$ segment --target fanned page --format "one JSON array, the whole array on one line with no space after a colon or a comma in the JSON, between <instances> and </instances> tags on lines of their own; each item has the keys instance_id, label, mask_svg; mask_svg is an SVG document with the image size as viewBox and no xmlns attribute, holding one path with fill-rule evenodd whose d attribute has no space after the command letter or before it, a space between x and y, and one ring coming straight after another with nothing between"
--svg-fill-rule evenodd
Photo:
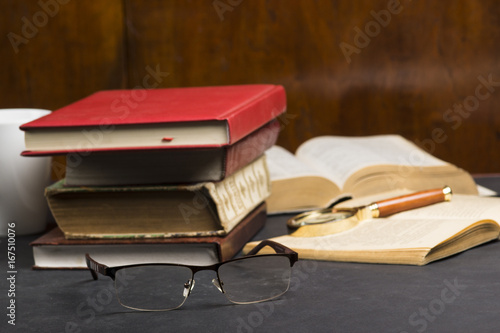
<instances>
[{"instance_id":1,"label":"fanned page","mask_svg":"<svg viewBox=\"0 0 500 333\"><path fill-rule=\"evenodd\" d=\"M340 190L338 186L325 175L322 175L306 164L297 159L293 154L281 147L274 146L266 151L267 162L272 184L272 192L267 201L269 214L289 212L295 212L328 206L338 198L340 194Z\"/></svg>"},{"instance_id":2,"label":"fanned page","mask_svg":"<svg viewBox=\"0 0 500 333\"><path fill-rule=\"evenodd\" d=\"M315 176L326 177L323 175L313 168L297 159L294 155L285 149L279 146L273 146L265 152L267 159L267 164L270 176L273 181L278 180L307 176Z\"/></svg>"},{"instance_id":3,"label":"fanned page","mask_svg":"<svg viewBox=\"0 0 500 333\"><path fill-rule=\"evenodd\" d=\"M446 165L445 162L427 153L402 137L398 135L377 135L379 136L356 137L324 136L311 139L302 144L298 149L295 156L310 167L323 175L327 175L334 182L343 188L346 181L352 174L366 167L377 165L398 165L418 167L439 166Z\"/></svg>"}]
</instances>

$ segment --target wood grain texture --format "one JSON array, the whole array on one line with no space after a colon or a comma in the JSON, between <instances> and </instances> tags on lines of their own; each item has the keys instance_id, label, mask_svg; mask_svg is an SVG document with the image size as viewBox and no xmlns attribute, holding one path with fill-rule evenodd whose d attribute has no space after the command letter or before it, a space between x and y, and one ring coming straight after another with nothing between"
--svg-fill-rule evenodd
<instances>
[{"instance_id":1,"label":"wood grain texture","mask_svg":"<svg viewBox=\"0 0 500 333\"><path fill-rule=\"evenodd\" d=\"M492 172L500 170L499 143L500 114L495 110L500 98L499 84L492 87L487 98L468 105L473 111L455 109L453 105L473 102L481 78L500 83L499 65L495 58L500 49L494 42L499 36L500 7L493 1L476 2L472 1L402 1L399 6L391 7L391 1L288 1L220 1L230 7L220 15L214 7L215 1L147 1L128 0L126 4L129 42L129 75L131 86L140 84L146 66L158 66L170 75L159 85L163 87L264 82L283 84L288 92L288 116L284 118L279 143L292 151L306 139L320 135L364 135L384 133L398 133L420 144L428 151L472 172ZM359 52L351 54L349 63L340 46L343 42L357 48ZM381 24L374 18L391 9L395 12ZM369 37L369 43L359 38L359 29Z\"/></svg>"},{"instance_id":2,"label":"wood grain texture","mask_svg":"<svg viewBox=\"0 0 500 333\"><path fill-rule=\"evenodd\" d=\"M15 106L59 107L96 90L126 87L171 87L255 83L280 83L288 90L288 115L281 119L283 127L278 143L291 150L307 139L319 135L363 135L397 133L421 145L428 151L473 173L500 172L500 114L496 109L500 102L500 43L500 7L495 0L432 1L310 0L178 0L164 1L115 0L103 2L69 2L27 45L21 45L19 54L14 55L9 44L0 50L0 57L7 80L1 82L0 107ZM23 15L28 17L38 10L37 2L1 0L12 13L0 25L2 33L19 30ZM340 45L349 45L352 52L347 58Z\"/></svg>"},{"instance_id":3,"label":"wood grain texture","mask_svg":"<svg viewBox=\"0 0 500 333\"><path fill-rule=\"evenodd\" d=\"M386 217L396 213L414 209L445 201L446 197L444 192L442 188L428 190L414 193L394 198L383 200L376 203L379 212L377 217Z\"/></svg>"},{"instance_id":4,"label":"wood grain texture","mask_svg":"<svg viewBox=\"0 0 500 333\"><path fill-rule=\"evenodd\" d=\"M3 37L0 49L1 69L4 76L0 83L0 107L35 107L53 109L61 107L101 89L125 87L125 54L123 30L123 9L121 0L113 0L102 2L88 1L52 0L30 1L2 0L2 7L10 14L4 15L0 23L0 32Z\"/></svg>"}]
</instances>

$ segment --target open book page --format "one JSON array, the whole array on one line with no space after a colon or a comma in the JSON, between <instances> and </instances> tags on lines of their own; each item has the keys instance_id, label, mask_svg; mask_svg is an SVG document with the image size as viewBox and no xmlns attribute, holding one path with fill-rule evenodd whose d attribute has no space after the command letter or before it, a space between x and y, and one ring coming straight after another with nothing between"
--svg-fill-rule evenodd
<instances>
[{"instance_id":1,"label":"open book page","mask_svg":"<svg viewBox=\"0 0 500 333\"><path fill-rule=\"evenodd\" d=\"M273 146L265 152L266 156L267 164L271 180L277 180L308 176L322 176L319 172L297 159L294 155L285 149L279 146Z\"/></svg>"},{"instance_id":2,"label":"open book page","mask_svg":"<svg viewBox=\"0 0 500 333\"><path fill-rule=\"evenodd\" d=\"M274 146L266 151L266 157L272 185L272 192L267 201L268 207L268 214L303 211L327 206L336 201L340 195L340 188L326 176L320 174L316 171L296 158L293 154L281 147ZM345 197L346 193L341 196Z\"/></svg>"},{"instance_id":3,"label":"open book page","mask_svg":"<svg viewBox=\"0 0 500 333\"><path fill-rule=\"evenodd\" d=\"M363 168L374 165L390 165L419 166L424 167L446 165L445 162L425 152L412 143L397 135L377 135L379 136L357 137L350 137L328 136L318 137L308 140L299 147L296 153L297 158L323 174L329 175L332 180L342 188L349 177L350 176Z\"/></svg>"},{"instance_id":4,"label":"open book page","mask_svg":"<svg viewBox=\"0 0 500 333\"><path fill-rule=\"evenodd\" d=\"M445 202L403 212L394 215L388 218L391 219L423 219L427 218L450 219L470 219L475 220L488 219L492 219L500 223L500 198L474 196L454 194L450 202Z\"/></svg>"},{"instance_id":5,"label":"open book page","mask_svg":"<svg viewBox=\"0 0 500 333\"><path fill-rule=\"evenodd\" d=\"M422 248L426 249L430 249L442 242L452 237L474 223L474 220L464 219L455 220L451 219L417 219L413 220L395 219L372 219L361 223L355 228L339 234L317 237L304 237L282 236L272 239L295 250L300 254L302 249L319 252L354 251L366 251L389 250Z\"/></svg>"},{"instance_id":6,"label":"open book page","mask_svg":"<svg viewBox=\"0 0 500 333\"><path fill-rule=\"evenodd\" d=\"M472 195L453 194L451 201L410 210L393 215L387 218L415 219L416 218L444 218L487 219L494 219L500 223L500 198L490 197L484 197ZM348 208L368 205L374 202L409 194L414 192L407 189L396 189L387 192L359 197L344 201L334 206L337 208Z\"/></svg>"},{"instance_id":7,"label":"open book page","mask_svg":"<svg viewBox=\"0 0 500 333\"><path fill-rule=\"evenodd\" d=\"M444 202L396 214L386 218L373 219L361 222L356 227L341 233L318 237L295 237L288 235L277 237L272 239L301 253L301 250L307 251L309 259L313 253L345 251L393 250L400 249L425 248L430 249L455 235L477 222L483 220L489 220L491 224L500 221L500 198L490 198L462 195L454 195L450 202Z\"/></svg>"}]
</instances>

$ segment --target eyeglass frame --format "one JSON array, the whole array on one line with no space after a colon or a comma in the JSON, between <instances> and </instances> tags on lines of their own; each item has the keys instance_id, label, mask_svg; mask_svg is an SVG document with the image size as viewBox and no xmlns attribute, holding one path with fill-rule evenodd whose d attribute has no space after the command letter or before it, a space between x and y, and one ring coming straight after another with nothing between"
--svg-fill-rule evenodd
<instances>
[{"instance_id":1,"label":"eyeglass frame","mask_svg":"<svg viewBox=\"0 0 500 333\"><path fill-rule=\"evenodd\" d=\"M219 267L225 264L254 257L277 256L283 256L288 258L290 262L290 269L299 259L297 252L281 244L270 240L263 240L244 256L220 262L210 265L190 265L175 263L150 263L134 264L115 266L108 266L98 262L87 253L85 255L86 263L94 280L98 280L98 272L102 275L110 277L115 283L116 279L116 272L122 269L136 267L159 266L170 266L185 267L191 270L190 286L185 286L187 293L182 303L176 307L170 309L150 310L131 307L120 303L124 307L141 311L167 311L176 309L182 306L189 296L194 286L194 276L198 271L209 270L215 271L217 278L217 282L216 286L224 295L225 293L218 271ZM246 302L234 302L228 298L229 301L235 304L250 304L262 302L277 298L286 292L288 287L283 293L261 300ZM271 247L276 253L264 254L256 254L262 249L267 246Z\"/></svg>"}]
</instances>

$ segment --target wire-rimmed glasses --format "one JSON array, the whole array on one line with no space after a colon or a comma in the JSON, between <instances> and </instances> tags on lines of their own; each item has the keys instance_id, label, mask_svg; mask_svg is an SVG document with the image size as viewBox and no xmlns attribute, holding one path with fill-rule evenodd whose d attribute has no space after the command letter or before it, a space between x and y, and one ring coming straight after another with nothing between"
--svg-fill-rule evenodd
<instances>
[{"instance_id":1,"label":"wire-rimmed glasses","mask_svg":"<svg viewBox=\"0 0 500 333\"><path fill-rule=\"evenodd\" d=\"M194 273L203 270L214 270L218 276L211 281L231 302L239 304L246 304L266 301L281 296L289 289L291 274L291 269L298 258L298 254L284 245L265 239L249 252L246 256L206 266L159 263L152 263L109 267L96 261L86 254L86 261L94 280L98 279L97 273L111 277L114 281L115 291L120 304L128 308L144 311L164 311L176 309L183 305L194 286ZM277 253L273 254L256 254L267 245Z\"/></svg>"}]
</instances>

